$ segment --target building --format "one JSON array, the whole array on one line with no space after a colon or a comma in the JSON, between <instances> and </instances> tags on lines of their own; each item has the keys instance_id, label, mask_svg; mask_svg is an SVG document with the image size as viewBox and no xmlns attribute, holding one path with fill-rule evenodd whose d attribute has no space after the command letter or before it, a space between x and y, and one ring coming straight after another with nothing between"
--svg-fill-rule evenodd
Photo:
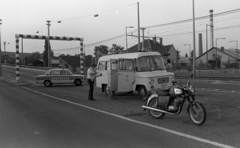
<instances>
[{"instance_id":1,"label":"building","mask_svg":"<svg viewBox=\"0 0 240 148\"><path fill-rule=\"evenodd\" d=\"M173 45L173 44L169 45L165 45L165 47L168 53L169 54L168 59L170 59L174 65L179 63L179 57L180 59L179 51L177 51Z\"/></svg>"},{"instance_id":2,"label":"building","mask_svg":"<svg viewBox=\"0 0 240 148\"><path fill-rule=\"evenodd\" d=\"M160 39L160 42L157 42L155 36L152 40L148 39L144 40L144 42L141 42L140 45L140 49L144 49L146 52L146 50L151 51L156 51L160 53L163 57L165 64L167 59L169 55L169 54L167 50L163 44L162 46L162 39ZM137 44L133 46L129 48L128 48L127 52L130 53L134 52L138 52L138 44Z\"/></svg>"},{"instance_id":3,"label":"building","mask_svg":"<svg viewBox=\"0 0 240 148\"><path fill-rule=\"evenodd\" d=\"M180 67L184 69L185 68L187 68L187 66L190 66L190 62L189 57L180 57L179 59L179 63Z\"/></svg>"},{"instance_id":4,"label":"building","mask_svg":"<svg viewBox=\"0 0 240 148\"><path fill-rule=\"evenodd\" d=\"M196 59L196 65L199 67L203 66L214 69L217 68L236 68L240 66L237 66L237 62L239 62L240 56L240 50L224 49L224 47L219 48L213 47L198 57ZM206 65L207 63L207 67Z\"/></svg>"}]
</instances>

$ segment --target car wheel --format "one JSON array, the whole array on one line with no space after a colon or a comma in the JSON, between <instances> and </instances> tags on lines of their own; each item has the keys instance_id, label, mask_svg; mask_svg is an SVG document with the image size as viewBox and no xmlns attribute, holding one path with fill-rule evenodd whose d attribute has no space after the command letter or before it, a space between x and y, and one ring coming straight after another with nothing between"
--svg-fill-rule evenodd
<instances>
[{"instance_id":1,"label":"car wheel","mask_svg":"<svg viewBox=\"0 0 240 148\"><path fill-rule=\"evenodd\" d=\"M81 86L82 85L82 81L78 79L76 80L74 81L76 82L74 82L76 86Z\"/></svg>"},{"instance_id":2,"label":"car wheel","mask_svg":"<svg viewBox=\"0 0 240 148\"><path fill-rule=\"evenodd\" d=\"M47 80L48 81L44 81L44 85L45 87L49 87L53 85L52 84L51 81Z\"/></svg>"}]
</instances>

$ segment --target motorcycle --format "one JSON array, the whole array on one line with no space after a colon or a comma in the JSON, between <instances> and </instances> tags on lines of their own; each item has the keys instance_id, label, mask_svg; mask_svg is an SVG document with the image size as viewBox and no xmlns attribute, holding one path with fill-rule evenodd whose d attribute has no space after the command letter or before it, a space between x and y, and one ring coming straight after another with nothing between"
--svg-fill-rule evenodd
<instances>
[{"instance_id":1,"label":"motorcycle","mask_svg":"<svg viewBox=\"0 0 240 148\"><path fill-rule=\"evenodd\" d=\"M177 115L181 113L183 107L185 102L187 101L188 102L187 111L191 120L197 125L202 125L206 121L207 113L206 115L206 110L204 106L200 101L196 100L195 99L195 91L194 87L190 82L193 77L193 75L191 75L186 84L187 85L183 85L181 82L173 80L173 82L172 80L173 85L168 91L156 90L154 89L153 84L155 82L151 82L152 84L152 89L147 100L145 105L141 106L146 110L147 109L150 115L154 118L160 119L160 118L164 117L165 114Z\"/></svg>"}]
</instances>

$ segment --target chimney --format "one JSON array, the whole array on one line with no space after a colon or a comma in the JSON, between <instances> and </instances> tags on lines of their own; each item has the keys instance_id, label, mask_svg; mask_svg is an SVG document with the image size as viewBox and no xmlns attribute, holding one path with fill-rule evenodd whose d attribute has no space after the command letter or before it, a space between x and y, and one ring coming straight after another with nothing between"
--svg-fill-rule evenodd
<instances>
[{"instance_id":1,"label":"chimney","mask_svg":"<svg viewBox=\"0 0 240 148\"><path fill-rule=\"evenodd\" d=\"M214 47L214 36L213 23L213 10L208 11L210 12L210 26L211 24L210 28L211 26L210 31L210 41L211 39L210 44L210 48Z\"/></svg>"},{"instance_id":2,"label":"chimney","mask_svg":"<svg viewBox=\"0 0 240 148\"><path fill-rule=\"evenodd\" d=\"M163 39L161 38L159 38L161 46L162 44L163 46Z\"/></svg>"},{"instance_id":3,"label":"chimney","mask_svg":"<svg viewBox=\"0 0 240 148\"><path fill-rule=\"evenodd\" d=\"M202 44L202 34L200 32L199 37L199 56L202 55L203 51Z\"/></svg>"},{"instance_id":4,"label":"chimney","mask_svg":"<svg viewBox=\"0 0 240 148\"><path fill-rule=\"evenodd\" d=\"M221 51L224 51L224 47L221 47Z\"/></svg>"},{"instance_id":5,"label":"chimney","mask_svg":"<svg viewBox=\"0 0 240 148\"><path fill-rule=\"evenodd\" d=\"M156 37L153 37L152 39L154 43L155 45L156 43Z\"/></svg>"}]
</instances>

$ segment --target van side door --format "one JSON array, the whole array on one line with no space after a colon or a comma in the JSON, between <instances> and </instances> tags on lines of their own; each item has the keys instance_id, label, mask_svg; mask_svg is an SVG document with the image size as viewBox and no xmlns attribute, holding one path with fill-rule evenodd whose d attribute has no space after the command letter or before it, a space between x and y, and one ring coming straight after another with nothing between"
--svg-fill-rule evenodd
<instances>
[{"instance_id":1,"label":"van side door","mask_svg":"<svg viewBox=\"0 0 240 148\"><path fill-rule=\"evenodd\" d=\"M135 80L135 78L134 63L133 59L119 59L119 60L118 64L119 62L118 78L118 91L125 91L123 92L129 91L133 91L132 89L133 83Z\"/></svg>"},{"instance_id":2,"label":"van side door","mask_svg":"<svg viewBox=\"0 0 240 148\"><path fill-rule=\"evenodd\" d=\"M110 65L108 66L111 66L107 68L108 82L108 86L110 83L111 90L114 91L118 91L118 59L110 59Z\"/></svg>"}]
</instances>

